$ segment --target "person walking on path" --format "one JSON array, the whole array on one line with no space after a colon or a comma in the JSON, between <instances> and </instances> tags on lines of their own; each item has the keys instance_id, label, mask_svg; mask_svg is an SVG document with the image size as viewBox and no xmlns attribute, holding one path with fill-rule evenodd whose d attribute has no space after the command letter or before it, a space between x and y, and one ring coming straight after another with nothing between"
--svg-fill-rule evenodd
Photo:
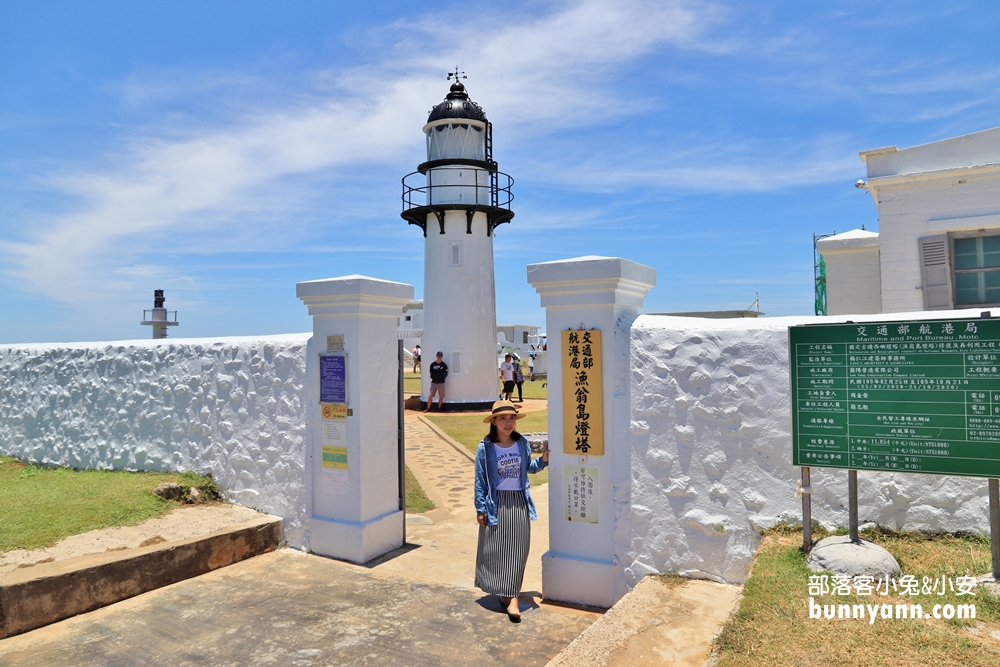
<instances>
[{"instance_id":1,"label":"person walking on path","mask_svg":"<svg viewBox=\"0 0 1000 667\"><path fill-rule=\"evenodd\" d=\"M545 450L539 458L531 459L529 442L516 431L516 421L523 417L511 402L502 400L494 403L490 414L483 421L490 424L489 434L478 445L475 461L474 499L479 527L477 551L475 585L486 593L498 596L512 622L520 620L518 598L523 581L530 545L530 521L538 519L530 493L528 475L539 472L548 466L549 451Z\"/></svg>"},{"instance_id":2,"label":"person walking on path","mask_svg":"<svg viewBox=\"0 0 1000 667\"><path fill-rule=\"evenodd\" d=\"M442 410L445 393L445 381L448 374L448 366L443 360L443 352L438 351L436 355L436 360L429 365L429 372L431 379L431 385L428 397L425 412L429 412L432 406L434 396L437 394L438 398L438 411Z\"/></svg>"},{"instance_id":3,"label":"person walking on path","mask_svg":"<svg viewBox=\"0 0 1000 667\"><path fill-rule=\"evenodd\" d=\"M529 377L529 382L534 382L534 353L529 355L528 365Z\"/></svg>"},{"instance_id":4,"label":"person walking on path","mask_svg":"<svg viewBox=\"0 0 1000 667\"><path fill-rule=\"evenodd\" d=\"M513 376L518 395L518 402L523 402L522 392L522 388L524 381L524 377L520 361L513 362Z\"/></svg>"},{"instance_id":5,"label":"person walking on path","mask_svg":"<svg viewBox=\"0 0 1000 667\"><path fill-rule=\"evenodd\" d=\"M413 372L416 373L420 370L421 354L421 348L419 344L414 347L412 351L413 361Z\"/></svg>"},{"instance_id":6,"label":"person walking on path","mask_svg":"<svg viewBox=\"0 0 1000 667\"><path fill-rule=\"evenodd\" d=\"M509 401L512 399L512 394L514 387L514 366L511 362L512 356L506 353L504 362L500 364L499 369L500 376L503 382L502 399Z\"/></svg>"}]
</instances>

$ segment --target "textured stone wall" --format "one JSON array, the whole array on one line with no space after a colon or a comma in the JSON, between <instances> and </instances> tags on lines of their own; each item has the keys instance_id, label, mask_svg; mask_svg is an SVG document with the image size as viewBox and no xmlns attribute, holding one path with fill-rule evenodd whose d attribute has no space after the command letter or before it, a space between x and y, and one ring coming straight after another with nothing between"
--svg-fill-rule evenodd
<instances>
[{"instance_id":1,"label":"textured stone wall","mask_svg":"<svg viewBox=\"0 0 1000 667\"><path fill-rule=\"evenodd\" d=\"M801 470L791 466L788 325L833 320L829 318L770 318L758 320L714 320L642 315L634 322L631 335L630 430L615 437L629 443L632 452L631 503L631 543L622 564L632 584L650 572L672 572L736 583L743 582L759 541L759 530L781 521L801 522L801 502L794 494ZM860 472L859 477L859 520L895 529L989 532L987 487L984 479L927 475ZM813 518L829 527L847 525L847 474L843 471L812 468ZM883 315L854 318L859 321L887 318Z\"/></svg>"},{"instance_id":2,"label":"textured stone wall","mask_svg":"<svg viewBox=\"0 0 1000 667\"><path fill-rule=\"evenodd\" d=\"M230 501L284 518L289 545L304 546L307 509L305 473L306 403L306 349L309 333L278 336L207 339L177 339L89 343L0 345L0 452L28 461L80 468L209 472Z\"/></svg>"}]
</instances>

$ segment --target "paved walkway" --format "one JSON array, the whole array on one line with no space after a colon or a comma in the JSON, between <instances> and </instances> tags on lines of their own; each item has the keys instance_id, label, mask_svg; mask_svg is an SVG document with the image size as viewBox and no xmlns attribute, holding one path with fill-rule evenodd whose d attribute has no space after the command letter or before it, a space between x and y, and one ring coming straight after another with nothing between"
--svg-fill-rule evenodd
<instances>
[{"instance_id":1,"label":"paved walkway","mask_svg":"<svg viewBox=\"0 0 1000 667\"><path fill-rule=\"evenodd\" d=\"M270 553L0 642L0 663L6 667L120 667L383 666L423 666L456 665L499 666L544 665L593 621L592 615L535 603L523 605L523 621L511 624L495 600L471 590L421 581L420 571L411 572L409 578L388 577L367 568L286 549Z\"/></svg>"},{"instance_id":2,"label":"paved walkway","mask_svg":"<svg viewBox=\"0 0 1000 667\"><path fill-rule=\"evenodd\" d=\"M419 572L424 580L474 590L475 556L478 532L473 497L474 462L471 453L463 448L457 449L439 436L415 413L407 412L405 421L406 457L407 464L437 508L426 515L434 524L407 524L407 542L421 547L380 563L373 569L378 574L408 577L410 572ZM548 486L532 487L532 495L539 518L531 526L531 545L523 590L539 599L541 595L541 556L548 548Z\"/></svg>"}]
</instances>

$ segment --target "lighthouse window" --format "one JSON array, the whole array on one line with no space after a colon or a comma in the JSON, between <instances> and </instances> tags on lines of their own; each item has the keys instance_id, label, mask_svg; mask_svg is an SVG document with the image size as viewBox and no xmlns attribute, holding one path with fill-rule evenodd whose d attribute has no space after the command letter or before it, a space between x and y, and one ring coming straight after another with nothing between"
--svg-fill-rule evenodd
<instances>
[{"instance_id":1,"label":"lighthouse window","mask_svg":"<svg viewBox=\"0 0 1000 667\"><path fill-rule=\"evenodd\" d=\"M450 243L449 254L449 268L460 268L462 265L462 241L454 241Z\"/></svg>"},{"instance_id":2,"label":"lighthouse window","mask_svg":"<svg viewBox=\"0 0 1000 667\"><path fill-rule=\"evenodd\" d=\"M452 358L449 370L449 373L455 375L460 375L462 371L462 356L460 351L452 351L451 356Z\"/></svg>"},{"instance_id":3,"label":"lighthouse window","mask_svg":"<svg viewBox=\"0 0 1000 667\"><path fill-rule=\"evenodd\" d=\"M482 129L476 126L466 123L437 125L427 132L428 160L449 159L462 159L485 160L485 144Z\"/></svg>"}]
</instances>

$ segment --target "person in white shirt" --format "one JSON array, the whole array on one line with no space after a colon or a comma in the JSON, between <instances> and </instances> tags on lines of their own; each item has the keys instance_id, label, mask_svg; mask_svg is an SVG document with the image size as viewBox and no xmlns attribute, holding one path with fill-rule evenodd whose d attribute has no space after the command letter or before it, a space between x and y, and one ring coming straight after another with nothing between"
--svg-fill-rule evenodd
<instances>
[{"instance_id":1,"label":"person in white shirt","mask_svg":"<svg viewBox=\"0 0 1000 667\"><path fill-rule=\"evenodd\" d=\"M515 384L514 375L514 367L511 362L512 356L506 353L504 362L500 364L499 369L500 376L503 383L503 399L510 401Z\"/></svg>"}]
</instances>

